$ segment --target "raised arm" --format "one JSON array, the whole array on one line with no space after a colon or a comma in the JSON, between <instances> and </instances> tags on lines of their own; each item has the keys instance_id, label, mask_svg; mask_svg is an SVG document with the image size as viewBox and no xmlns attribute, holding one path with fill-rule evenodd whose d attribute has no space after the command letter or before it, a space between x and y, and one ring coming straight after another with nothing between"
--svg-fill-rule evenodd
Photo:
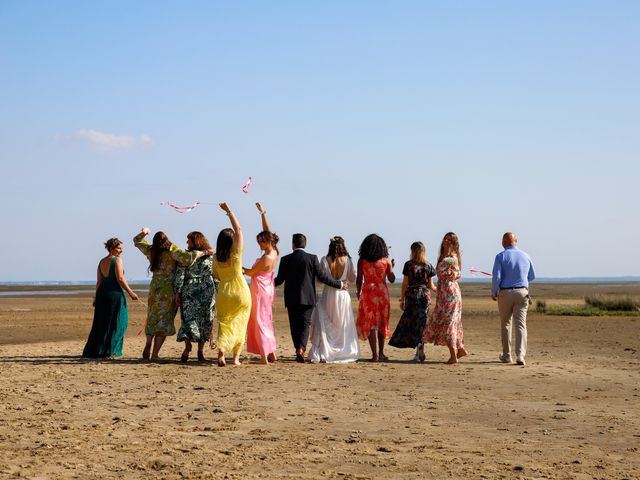
<instances>
[{"instance_id":1,"label":"raised arm","mask_svg":"<svg viewBox=\"0 0 640 480\"><path fill-rule=\"evenodd\" d=\"M387 259L387 269L386 274L387 278L390 283L394 283L396 278L394 273L393 270L395 263L395 259L390 259L392 260Z\"/></svg>"},{"instance_id":2,"label":"raised arm","mask_svg":"<svg viewBox=\"0 0 640 480\"><path fill-rule=\"evenodd\" d=\"M243 236L241 227L237 219L234 214L231 210L227 203L221 203L219 206L229 217L234 234L234 239L233 237L234 245L234 249L240 252L243 248Z\"/></svg>"},{"instance_id":3,"label":"raised arm","mask_svg":"<svg viewBox=\"0 0 640 480\"><path fill-rule=\"evenodd\" d=\"M266 211L259 202L256 202L256 206L261 216L262 227L263 231L271 231L270 228L268 220L266 215Z\"/></svg>"},{"instance_id":4,"label":"raised arm","mask_svg":"<svg viewBox=\"0 0 640 480\"><path fill-rule=\"evenodd\" d=\"M145 238L150 232L149 228L143 227L140 233L133 238L134 246L140 250L144 255L148 257L151 251L151 245L147 242Z\"/></svg>"},{"instance_id":5,"label":"raised arm","mask_svg":"<svg viewBox=\"0 0 640 480\"><path fill-rule=\"evenodd\" d=\"M129 286L126 280L124 275L124 271L122 261L119 256L116 261L115 270L116 279L123 289L128 293L132 300L138 300L138 296Z\"/></svg>"}]
</instances>

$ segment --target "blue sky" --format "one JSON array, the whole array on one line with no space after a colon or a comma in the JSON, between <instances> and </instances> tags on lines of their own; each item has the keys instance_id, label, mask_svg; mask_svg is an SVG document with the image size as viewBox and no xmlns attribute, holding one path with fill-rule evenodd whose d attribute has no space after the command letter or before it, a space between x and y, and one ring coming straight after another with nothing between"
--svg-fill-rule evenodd
<instances>
[{"instance_id":1,"label":"blue sky","mask_svg":"<svg viewBox=\"0 0 640 480\"><path fill-rule=\"evenodd\" d=\"M178 204L229 201L247 233L245 265L259 254L254 238L261 224L252 202L262 201L287 253L292 232L306 232L310 250L324 255L330 236L342 234L354 256L364 235L377 231L391 244L399 266L406 259L411 241L423 240L433 261L443 234L453 230L460 236L465 266L490 269L504 231L514 230L542 276L611 276L640 274L638 207L640 100L640 3L631 1L497 2L368 1L100 2L0 1L0 148L2 220L0 281L93 279L104 240L116 235L125 241L124 265L130 278L145 278L145 260L129 241L142 225L164 230L181 246L190 230L202 230L213 242L228 220L216 206L203 205L189 214L178 214L158 204L166 199ZM255 179L250 195L239 189L250 175Z\"/></svg>"}]
</instances>

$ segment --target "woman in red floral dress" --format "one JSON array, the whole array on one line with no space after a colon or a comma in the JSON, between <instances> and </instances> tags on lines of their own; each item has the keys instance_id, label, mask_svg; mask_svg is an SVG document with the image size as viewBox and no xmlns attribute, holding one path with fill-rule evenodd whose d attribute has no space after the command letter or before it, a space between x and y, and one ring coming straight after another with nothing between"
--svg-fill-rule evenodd
<instances>
[{"instance_id":1,"label":"woman in red floral dress","mask_svg":"<svg viewBox=\"0 0 640 480\"><path fill-rule=\"evenodd\" d=\"M458 359L468 354L463 343L463 328L461 319L462 309L461 294L458 281L461 277L461 257L458 237L454 232L448 232L442 240L436 271L438 279L436 305L427 323L423 337L424 343L431 343L448 347L450 355L447 364L458 364Z\"/></svg>"},{"instance_id":2,"label":"woman in red floral dress","mask_svg":"<svg viewBox=\"0 0 640 480\"><path fill-rule=\"evenodd\" d=\"M395 280L395 276L393 272L394 260L389 258L388 248L384 240L376 234L370 234L363 241L359 250L360 258L358 262L356 284L359 301L358 315L356 324L359 336L362 340L369 339L372 355L371 361L384 361L388 359L383 352L385 338L390 336L389 320L390 314L390 306L388 289L386 283L387 278L392 284ZM376 343L376 331L377 333L377 346Z\"/></svg>"}]
</instances>

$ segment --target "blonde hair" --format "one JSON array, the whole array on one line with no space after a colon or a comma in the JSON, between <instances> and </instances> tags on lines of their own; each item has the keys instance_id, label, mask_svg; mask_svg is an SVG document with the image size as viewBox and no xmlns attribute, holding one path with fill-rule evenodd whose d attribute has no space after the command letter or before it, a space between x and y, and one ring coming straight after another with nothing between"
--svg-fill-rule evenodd
<instances>
[{"instance_id":1,"label":"blonde hair","mask_svg":"<svg viewBox=\"0 0 640 480\"><path fill-rule=\"evenodd\" d=\"M426 255L426 248L422 242L418 241L412 243L410 249L411 247L411 251L410 260L411 260L417 263L423 264L427 264Z\"/></svg>"}]
</instances>

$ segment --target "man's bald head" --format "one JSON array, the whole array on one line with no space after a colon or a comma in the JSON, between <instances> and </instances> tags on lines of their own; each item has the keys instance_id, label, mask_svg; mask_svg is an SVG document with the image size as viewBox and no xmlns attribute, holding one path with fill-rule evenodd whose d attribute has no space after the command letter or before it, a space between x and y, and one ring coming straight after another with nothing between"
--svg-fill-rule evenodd
<instances>
[{"instance_id":1,"label":"man's bald head","mask_svg":"<svg viewBox=\"0 0 640 480\"><path fill-rule=\"evenodd\" d=\"M502 246L505 248L512 246L515 246L517 243L517 238L514 232L505 232L502 238Z\"/></svg>"}]
</instances>

